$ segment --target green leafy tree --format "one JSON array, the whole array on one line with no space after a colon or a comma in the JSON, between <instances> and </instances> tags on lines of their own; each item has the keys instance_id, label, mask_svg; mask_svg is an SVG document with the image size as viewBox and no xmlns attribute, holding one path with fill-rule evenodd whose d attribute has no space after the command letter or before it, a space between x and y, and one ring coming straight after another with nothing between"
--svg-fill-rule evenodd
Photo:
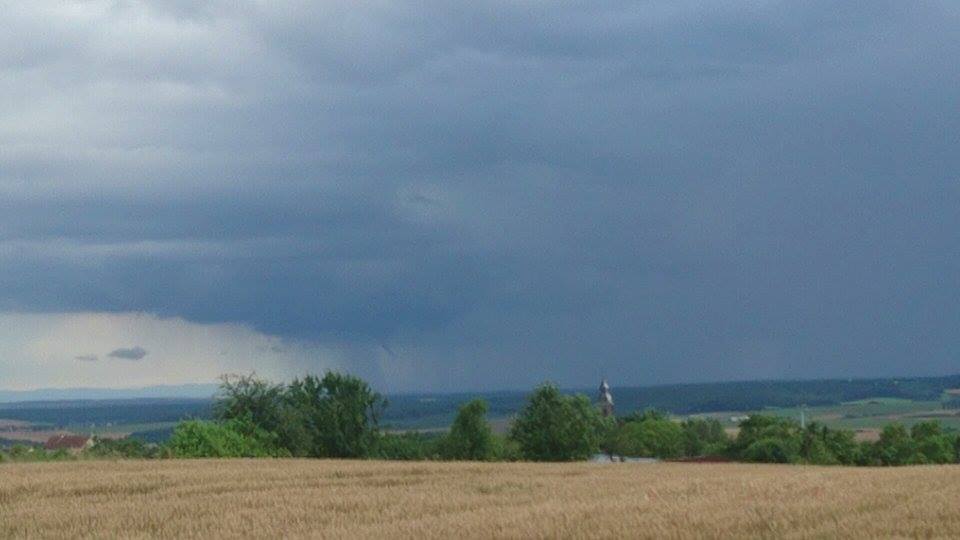
<instances>
[{"instance_id":1,"label":"green leafy tree","mask_svg":"<svg viewBox=\"0 0 960 540\"><path fill-rule=\"evenodd\" d=\"M481 399L476 399L461 406L448 434L444 439L443 454L446 459L480 461L486 461L494 458L494 447L492 431L486 419L486 415L488 408L487 403Z\"/></svg>"},{"instance_id":2,"label":"green leafy tree","mask_svg":"<svg viewBox=\"0 0 960 540\"><path fill-rule=\"evenodd\" d=\"M373 454L379 437L379 419L386 402L381 395L373 391L365 381L354 376L328 371L322 378L310 375L293 381L287 389L285 399L287 406L293 408L292 421L297 422L307 439L307 455L314 457L332 457L351 458L366 457Z\"/></svg>"},{"instance_id":3,"label":"green leafy tree","mask_svg":"<svg viewBox=\"0 0 960 540\"><path fill-rule=\"evenodd\" d=\"M684 455L690 456L721 455L725 453L730 440L721 423L716 419L693 418L686 420L681 423L684 441Z\"/></svg>"},{"instance_id":4,"label":"green leafy tree","mask_svg":"<svg viewBox=\"0 0 960 540\"><path fill-rule=\"evenodd\" d=\"M680 425L662 416L649 416L637 421L625 422L617 429L612 449L614 453L626 456L667 458L675 458L684 454L684 433Z\"/></svg>"},{"instance_id":5,"label":"green leafy tree","mask_svg":"<svg viewBox=\"0 0 960 540\"><path fill-rule=\"evenodd\" d=\"M214 417L219 420L226 421L242 418L263 430L279 434L287 423L283 408L283 386L271 383L252 374L236 375L230 374L222 376L219 391L214 404Z\"/></svg>"},{"instance_id":6,"label":"green leafy tree","mask_svg":"<svg viewBox=\"0 0 960 540\"><path fill-rule=\"evenodd\" d=\"M801 458L803 463L819 465L837 465L841 463L836 456L828 449L825 443L822 439L817 438L810 441L809 445L801 451Z\"/></svg>"},{"instance_id":7,"label":"green leafy tree","mask_svg":"<svg viewBox=\"0 0 960 540\"><path fill-rule=\"evenodd\" d=\"M828 430L823 436L824 443L827 449L836 459L839 464L846 465L854 465L860 463L862 456L862 445L857 442L853 431L842 429L840 430Z\"/></svg>"},{"instance_id":8,"label":"green leafy tree","mask_svg":"<svg viewBox=\"0 0 960 540\"><path fill-rule=\"evenodd\" d=\"M286 386L270 383L253 375L224 377L215 407L215 417L222 421L236 421L235 427L246 437L285 449L291 455L309 457L371 457L376 455L379 434L378 421L386 401L359 378L329 371L322 377L310 375L295 380Z\"/></svg>"},{"instance_id":9,"label":"green leafy tree","mask_svg":"<svg viewBox=\"0 0 960 540\"><path fill-rule=\"evenodd\" d=\"M875 446L876 461L881 465L890 466L919 463L921 459L917 451L917 445L903 424L895 423L884 427Z\"/></svg>"},{"instance_id":10,"label":"green leafy tree","mask_svg":"<svg viewBox=\"0 0 960 540\"><path fill-rule=\"evenodd\" d=\"M798 423L786 418L764 415L754 415L740 423L740 431L731 446L731 452L733 457L749 461L782 462L793 462L799 460L802 440L801 431Z\"/></svg>"},{"instance_id":11,"label":"green leafy tree","mask_svg":"<svg viewBox=\"0 0 960 540\"><path fill-rule=\"evenodd\" d=\"M855 441L853 432L848 430L834 430L818 422L812 422L806 426L801 435L800 454L801 460L807 463L825 465L848 464L856 464L860 459L860 447Z\"/></svg>"},{"instance_id":12,"label":"green leafy tree","mask_svg":"<svg viewBox=\"0 0 960 540\"><path fill-rule=\"evenodd\" d=\"M276 439L275 444L286 449L294 456L310 456L311 439L303 418L303 411L291 406L288 398L289 390L282 385L269 382L252 373L247 375L225 375L221 377L220 387L214 406L214 418L223 422L235 420L240 421L239 427L247 431L243 434L249 437L261 437L266 432Z\"/></svg>"},{"instance_id":13,"label":"green leafy tree","mask_svg":"<svg viewBox=\"0 0 960 540\"><path fill-rule=\"evenodd\" d=\"M512 425L511 437L519 446L521 454L524 459L536 461L571 461L585 459L598 451L604 424L597 410L584 395L564 396L554 384L543 384L534 390Z\"/></svg>"},{"instance_id":14,"label":"green leafy tree","mask_svg":"<svg viewBox=\"0 0 960 540\"><path fill-rule=\"evenodd\" d=\"M955 463L954 448L954 442L951 437L943 433L940 423L936 421L926 421L915 424L911 429L911 437L916 445L918 462L936 464Z\"/></svg>"}]
</instances>

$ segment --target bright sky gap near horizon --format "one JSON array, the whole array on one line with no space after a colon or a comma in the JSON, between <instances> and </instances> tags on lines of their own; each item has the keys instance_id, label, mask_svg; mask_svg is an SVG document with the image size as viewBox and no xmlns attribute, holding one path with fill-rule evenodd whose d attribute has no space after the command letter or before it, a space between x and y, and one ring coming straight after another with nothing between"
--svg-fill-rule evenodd
<instances>
[{"instance_id":1,"label":"bright sky gap near horizon","mask_svg":"<svg viewBox=\"0 0 960 540\"><path fill-rule=\"evenodd\" d=\"M351 371L385 391L525 388L549 378L567 387L591 384L602 370L616 385L748 379L946 374L960 371L960 26L960 3L947 1L543 2L58 1L4 2L0 23L0 389L79 386L108 387L209 382L222 372L252 370L277 379L329 368Z\"/></svg>"}]
</instances>

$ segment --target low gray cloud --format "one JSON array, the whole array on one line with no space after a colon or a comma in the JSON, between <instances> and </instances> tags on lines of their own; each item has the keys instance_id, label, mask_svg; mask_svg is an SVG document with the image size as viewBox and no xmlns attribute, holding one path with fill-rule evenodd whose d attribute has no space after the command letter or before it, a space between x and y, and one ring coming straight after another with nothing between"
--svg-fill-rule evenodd
<instances>
[{"instance_id":1,"label":"low gray cloud","mask_svg":"<svg viewBox=\"0 0 960 540\"><path fill-rule=\"evenodd\" d=\"M141 360L149 353L144 348L137 346L130 348L119 348L114 350L107 355L111 358L114 358L128 360Z\"/></svg>"},{"instance_id":2,"label":"low gray cloud","mask_svg":"<svg viewBox=\"0 0 960 540\"><path fill-rule=\"evenodd\" d=\"M74 359L83 362L95 362L99 360L99 357L96 355L79 355L74 357Z\"/></svg>"},{"instance_id":3,"label":"low gray cloud","mask_svg":"<svg viewBox=\"0 0 960 540\"><path fill-rule=\"evenodd\" d=\"M593 381L599 364L616 381L636 383L763 377L860 376L955 371L956 328L960 325L960 212L959 106L960 5L955 2L703 2L682 0L525 3L484 0L454 6L446 2L243 2L147 0L140 2L38 0L7 5L0 57L0 310L38 312L146 312L204 322L234 322L305 344L337 343L352 368L388 390L524 387L547 378L569 385Z\"/></svg>"}]
</instances>

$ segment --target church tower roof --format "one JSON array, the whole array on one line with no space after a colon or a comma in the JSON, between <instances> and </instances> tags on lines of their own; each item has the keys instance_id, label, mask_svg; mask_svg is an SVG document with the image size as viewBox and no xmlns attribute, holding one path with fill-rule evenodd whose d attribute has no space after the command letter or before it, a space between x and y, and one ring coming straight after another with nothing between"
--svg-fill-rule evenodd
<instances>
[{"instance_id":1,"label":"church tower roof","mask_svg":"<svg viewBox=\"0 0 960 540\"><path fill-rule=\"evenodd\" d=\"M606 379L602 379L599 390L599 404L601 411L604 416L609 416L613 414L613 400L609 385Z\"/></svg>"}]
</instances>

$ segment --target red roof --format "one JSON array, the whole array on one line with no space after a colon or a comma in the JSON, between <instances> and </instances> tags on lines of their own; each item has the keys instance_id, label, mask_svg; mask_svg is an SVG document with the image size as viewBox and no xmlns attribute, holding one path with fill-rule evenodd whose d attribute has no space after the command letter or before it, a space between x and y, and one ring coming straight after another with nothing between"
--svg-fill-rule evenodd
<instances>
[{"instance_id":1,"label":"red roof","mask_svg":"<svg viewBox=\"0 0 960 540\"><path fill-rule=\"evenodd\" d=\"M61 434L49 438L44 447L48 450L73 449L81 449L87 446L90 439L88 436L68 435Z\"/></svg>"}]
</instances>

